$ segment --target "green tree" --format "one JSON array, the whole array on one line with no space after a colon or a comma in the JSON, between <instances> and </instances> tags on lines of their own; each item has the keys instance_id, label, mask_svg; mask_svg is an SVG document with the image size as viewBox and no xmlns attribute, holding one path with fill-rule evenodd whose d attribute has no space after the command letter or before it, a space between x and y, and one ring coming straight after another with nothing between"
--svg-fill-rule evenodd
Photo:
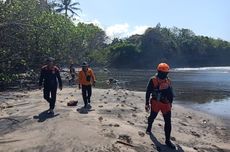
<instances>
[{"instance_id":1,"label":"green tree","mask_svg":"<svg viewBox=\"0 0 230 152\"><path fill-rule=\"evenodd\" d=\"M76 6L80 5L80 3L78 2L73 2L73 0L60 0L57 2L52 3L54 4L54 7L55 11L59 13L64 12L66 18L67 16L68 18L68 12L72 13L71 14L70 18L71 17L73 17L75 15L79 16L77 12L78 11L82 10Z\"/></svg>"}]
</instances>

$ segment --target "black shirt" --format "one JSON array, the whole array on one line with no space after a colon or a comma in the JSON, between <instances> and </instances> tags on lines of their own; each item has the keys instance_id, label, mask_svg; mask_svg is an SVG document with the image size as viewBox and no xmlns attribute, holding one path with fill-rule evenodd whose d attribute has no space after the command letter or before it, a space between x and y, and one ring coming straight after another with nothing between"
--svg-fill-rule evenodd
<instances>
[{"instance_id":1,"label":"black shirt","mask_svg":"<svg viewBox=\"0 0 230 152\"><path fill-rule=\"evenodd\" d=\"M60 75L59 69L55 66L51 68L50 68L46 65L42 67L39 81L39 86L42 86L43 81L44 83L44 87L47 88L47 87L50 88L57 87L57 81L58 79L59 86L62 87L62 81Z\"/></svg>"}]
</instances>

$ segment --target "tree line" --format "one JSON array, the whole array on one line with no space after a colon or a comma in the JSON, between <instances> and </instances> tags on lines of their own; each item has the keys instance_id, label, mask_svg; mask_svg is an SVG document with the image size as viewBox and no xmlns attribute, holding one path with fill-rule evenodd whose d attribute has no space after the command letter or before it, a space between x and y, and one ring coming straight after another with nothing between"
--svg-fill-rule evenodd
<instances>
[{"instance_id":1,"label":"tree line","mask_svg":"<svg viewBox=\"0 0 230 152\"><path fill-rule=\"evenodd\" d=\"M79 64L87 60L91 65L98 66L102 66L118 68L151 68L158 63L162 61L168 62L172 67L217 66L230 65L230 61L228 58L230 55L230 42L219 39L215 39L204 36L197 36L190 29L166 28L158 24L154 27L150 27L141 35L133 35L124 39L115 38L110 42L104 30L97 26L92 24L88 24L75 21L74 16L79 15L80 7L80 3L67 0L55 1L48 3L44 0L10 0L0 1L0 86L14 81L18 79L20 73L31 71L37 71L42 65L47 57L51 56L55 58L59 66L69 66L70 63Z\"/></svg>"}]
</instances>

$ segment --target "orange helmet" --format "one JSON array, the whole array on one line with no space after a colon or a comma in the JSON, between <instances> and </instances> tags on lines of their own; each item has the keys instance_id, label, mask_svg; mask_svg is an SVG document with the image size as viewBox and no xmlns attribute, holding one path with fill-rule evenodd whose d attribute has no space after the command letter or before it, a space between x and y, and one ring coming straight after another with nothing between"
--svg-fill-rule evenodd
<instances>
[{"instance_id":1,"label":"orange helmet","mask_svg":"<svg viewBox=\"0 0 230 152\"><path fill-rule=\"evenodd\" d=\"M161 63L157 66L157 70L161 72L169 72L169 68L170 69L168 64L164 63Z\"/></svg>"}]
</instances>

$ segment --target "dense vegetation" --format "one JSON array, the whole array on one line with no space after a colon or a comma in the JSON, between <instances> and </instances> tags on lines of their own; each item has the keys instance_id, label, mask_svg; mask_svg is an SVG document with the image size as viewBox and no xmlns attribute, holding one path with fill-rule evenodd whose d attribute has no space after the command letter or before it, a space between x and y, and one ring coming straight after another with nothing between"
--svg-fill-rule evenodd
<instances>
[{"instance_id":1,"label":"dense vegetation","mask_svg":"<svg viewBox=\"0 0 230 152\"><path fill-rule=\"evenodd\" d=\"M125 39L119 39L115 38L111 43L108 43L108 38L103 30L99 27L92 24L78 23L74 20L73 15L78 15L79 8L80 4L71 2L71 0L62 0L61 3L54 3L48 4L43 0L10 0L0 1L0 87L4 84L8 83L17 79L20 73L31 71L37 71L44 62L45 58L52 55L60 66L64 66L68 65L72 62L78 64L85 60L95 66L107 66L119 68L150 68L161 61L165 61L169 63L174 67L190 66L215 66L230 65L230 61L228 58L230 55L230 43L226 41L203 36L197 36L190 30L186 29L170 28L172 29L161 27L159 23L156 27L149 27L143 35L133 35ZM68 11L71 14L68 16Z\"/></svg>"}]
</instances>

